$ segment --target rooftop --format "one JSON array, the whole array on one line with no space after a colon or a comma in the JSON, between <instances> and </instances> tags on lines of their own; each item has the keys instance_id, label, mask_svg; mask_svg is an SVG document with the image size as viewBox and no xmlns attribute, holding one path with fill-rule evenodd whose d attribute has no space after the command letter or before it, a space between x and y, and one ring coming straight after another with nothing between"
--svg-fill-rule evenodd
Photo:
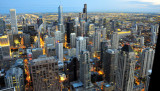
<instances>
[{"instance_id":1,"label":"rooftop","mask_svg":"<svg viewBox=\"0 0 160 91\"><path fill-rule=\"evenodd\" d=\"M75 88L82 87L83 85L84 84L80 81L73 81L75 82L71 82L71 85Z\"/></svg>"}]
</instances>

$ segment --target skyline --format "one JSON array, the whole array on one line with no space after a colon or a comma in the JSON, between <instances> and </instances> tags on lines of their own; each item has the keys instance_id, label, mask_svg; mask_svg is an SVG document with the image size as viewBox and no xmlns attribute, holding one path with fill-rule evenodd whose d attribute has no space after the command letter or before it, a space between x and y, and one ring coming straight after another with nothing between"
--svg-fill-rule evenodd
<instances>
[{"instance_id":1,"label":"skyline","mask_svg":"<svg viewBox=\"0 0 160 91\"><path fill-rule=\"evenodd\" d=\"M90 3L82 1L82 3L69 5L70 9L72 7L71 13L64 14L63 11L69 11L64 4L56 2L55 6L57 5L56 9L57 13L43 13L44 3L40 0L39 4L34 1L26 1L33 6L35 2L38 7L37 8L33 8L23 1L27 7L27 9L37 9L41 11L41 13L22 13L18 15L16 11L20 9L9 9L10 14L0 15L0 91L3 91L11 89L18 91L148 91L152 72L153 64L156 57L157 43L158 34L160 30L160 13L149 13L151 14L143 13L125 13L118 11L121 13L98 13L98 10L103 10L94 8L100 8L99 4ZM82 7L79 13L72 13L76 8L73 7ZM150 2L153 5L160 5L159 0L154 2ZM88 7L91 9L95 9L94 13L88 13ZM68 2L67 6L73 2L72 0ZM21 3L20 7L25 11ZM47 9L54 9L48 6ZM73 6L75 5L82 5L80 6ZM103 0L99 1L102 3ZM107 4L105 3L101 5Z\"/></svg>"},{"instance_id":2,"label":"skyline","mask_svg":"<svg viewBox=\"0 0 160 91\"><path fill-rule=\"evenodd\" d=\"M16 9L18 15L18 13L57 13L58 9L57 7L60 5L62 5L63 9L63 12L82 12L81 9L82 8L84 3L86 3L88 6L88 12L116 12L114 13L121 12L132 12L137 13L135 12L144 13L160 13L160 1L156 0L148 1L150 0L114 0L110 1L102 0L96 0L93 2L90 1L92 0L82 0L76 1L72 0L68 1L62 0L53 0L55 1L49 0L38 0L30 1L32 0L23 1L17 0L14 2L16 0L11 0L9 1L11 2L5 1L0 0L1 4L0 2L0 14L9 14L9 9Z\"/></svg>"}]
</instances>

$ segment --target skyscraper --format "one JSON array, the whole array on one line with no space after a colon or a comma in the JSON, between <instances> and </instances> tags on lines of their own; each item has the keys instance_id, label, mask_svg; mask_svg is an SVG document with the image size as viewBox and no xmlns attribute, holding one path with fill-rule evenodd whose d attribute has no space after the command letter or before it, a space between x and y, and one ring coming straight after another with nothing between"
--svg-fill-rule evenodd
<instances>
[{"instance_id":1,"label":"skyscraper","mask_svg":"<svg viewBox=\"0 0 160 91\"><path fill-rule=\"evenodd\" d=\"M66 26L67 36L67 43L71 44L70 43L70 34L73 33L74 33L74 22L70 21L71 22L67 22Z\"/></svg>"},{"instance_id":2,"label":"skyscraper","mask_svg":"<svg viewBox=\"0 0 160 91\"><path fill-rule=\"evenodd\" d=\"M14 9L10 9L10 18L11 24L11 28L15 28L14 32L12 29L12 31L13 34L18 34L17 19L16 14L16 10Z\"/></svg>"},{"instance_id":3,"label":"skyscraper","mask_svg":"<svg viewBox=\"0 0 160 91\"><path fill-rule=\"evenodd\" d=\"M48 27L48 35L50 38L51 34L51 27Z\"/></svg>"},{"instance_id":4,"label":"skyscraper","mask_svg":"<svg viewBox=\"0 0 160 91\"><path fill-rule=\"evenodd\" d=\"M24 45L28 47L29 47L31 43L30 42L30 35L29 34L25 34L23 35Z\"/></svg>"},{"instance_id":5,"label":"skyscraper","mask_svg":"<svg viewBox=\"0 0 160 91\"><path fill-rule=\"evenodd\" d=\"M56 31L55 34L55 40L57 44L58 40L60 43L62 39L62 35L61 31Z\"/></svg>"},{"instance_id":6,"label":"skyscraper","mask_svg":"<svg viewBox=\"0 0 160 91\"><path fill-rule=\"evenodd\" d=\"M76 46L76 34L75 33L71 33L70 36L71 39L69 40L71 40L70 43L71 48L75 48Z\"/></svg>"},{"instance_id":7,"label":"skyscraper","mask_svg":"<svg viewBox=\"0 0 160 91\"><path fill-rule=\"evenodd\" d=\"M111 40L111 45L112 49L118 49L119 43L119 36L117 32L113 32Z\"/></svg>"},{"instance_id":8,"label":"skyscraper","mask_svg":"<svg viewBox=\"0 0 160 91\"><path fill-rule=\"evenodd\" d=\"M157 37L156 32L152 32L151 39L151 44L154 45L157 41Z\"/></svg>"},{"instance_id":9,"label":"skyscraper","mask_svg":"<svg viewBox=\"0 0 160 91\"><path fill-rule=\"evenodd\" d=\"M79 59L81 51L84 50L86 50L86 39L83 37L80 36L76 38L76 55L78 59Z\"/></svg>"},{"instance_id":10,"label":"skyscraper","mask_svg":"<svg viewBox=\"0 0 160 91\"><path fill-rule=\"evenodd\" d=\"M105 77L105 80L109 83L113 83L111 82L115 83L115 79L117 66L118 60L118 50L114 49L107 49L103 56L102 62L103 64L102 65Z\"/></svg>"},{"instance_id":11,"label":"skyscraper","mask_svg":"<svg viewBox=\"0 0 160 91\"><path fill-rule=\"evenodd\" d=\"M82 19L82 13L79 13L79 23Z\"/></svg>"},{"instance_id":12,"label":"skyscraper","mask_svg":"<svg viewBox=\"0 0 160 91\"><path fill-rule=\"evenodd\" d=\"M155 33L159 33L156 31L158 30L158 26L156 25L151 25L151 31L152 35L155 31Z\"/></svg>"},{"instance_id":13,"label":"skyscraper","mask_svg":"<svg viewBox=\"0 0 160 91\"><path fill-rule=\"evenodd\" d=\"M75 17L74 21L76 26L77 25L79 24L79 17Z\"/></svg>"},{"instance_id":14,"label":"skyscraper","mask_svg":"<svg viewBox=\"0 0 160 91\"><path fill-rule=\"evenodd\" d=\"M38 27L43 23L42 16L41 16L37 19L37 23Z\"/></svg>"},{"instance_id":15,"label":"skyscraper","mask_svg":"<svg viewBox=\"0 0 160 91\"><path fill-rule=\"evenodd\" d=\"M105 40L104 39L101 43L101 59L103 62L104 53L105 55L107 48L108 50L110 46L109 41Z\"/></svg>"},{"instance_id":16,"label":"skyscraper","mask_svg":"<svg viewBox=\"0 0 160 91\"><path fill-rule=\"evenodd\" d=\"M70 57L72 58L68 61L65 61L64 65L65 63L65 68L64 66L65 70L64 68L65 71L64 71L66 74L67 76L68 74L67 78L69 82L72 82L78 80L78 74L79 66L79 62L77 58L75 57Z\"/></svg>"},{"instance_id":17,"label":"skyscraper","mask_svg":"<svg viewBox=\"0 0 160 91\"><path fill-rule=\"evenodd\" d=\"M57 43L56 46L56 53L59 60L59 61L63 62L63 43Z\"/></svg>"},{"instance_id":18,"label":"skyscraper","mask_svg":"<svg viewBox=\"0 0 160 91\"><path fill-rule=\"evenodd\" d=\"M119 53L118 60L118 66L117 66L118 68L116 72L116 91L133 91L134 80L134 76L135 62L136 62L135 59L135 55L133 50L130 45L126 45L128 44L124 45Z\"/></svg>"},{"instance_id":19,"label":"skyscraper","mask_svg":"<svg viewBox=\"0 0 160 91\"><path fill-rule=\"evenodd\" d=\"M144 37L142 36L140 40L140 46L143 47L144 45Z\"/></svg>"},{"instance_id":20,"label":"skyscraper","mask_svg":"<svg viewBox=\"0 0 160 91\"><path fill-rule=\"evenodd\" d=\"M63 9L61 5L58 7L58 30L61 31L62 35L61 40L63 43L65 40L64 38L65 34L65 27L63 21Z\"/></svg>"},{"instance_id":21,"label":"skyscraper","mask_svg":"<svg viewBox=\"0 0 160 91\"><path fill-rule=\"evenodd\" d=\"M102 37L105 41L106 37L106 28L102 28Z\"/></svg>"},{"instance_id":22,"label":"skyscraper","mask_svg":"<svg viewBox=\"0 0 160 91\"><path fill-rule=\"evenodd\" d=\"M58 74L58 63L54 57L43 57L45 58L40 58L32 60L31 63L30 67L31 69L31 73L33 85L34 91L60 91L59 75Z\"/></svg>"},{"instance_id":23,"label":"skyscraper","mask_svg":"<svg viewBox=\"0 0 160 91\"><path fill-rule=\"evenodd\" d=\"M0 45L2 50L3 56L4 57L9 57L10 55L10 48L9 37L6 35L2 36L0 36Z\"/></svg>"},{"instance_id":24,"label":"skyscraper","mask_svg":"<svg viewBox=\"0 0 160 91\"><path fill-rule=\"evenodd\" d=\"M111 22L111 27L113 32L116 32L115 26L115 22L117 21L113 20Z\"/></svg>"},{"instance_id":25,"label":"skyscraper","mask_svg":"<svg viewBox=\"0 0 160 91\"><path fill-rule=\"evenodd\" d=\"M101 37L101 30L99 29L98 28L95 32L94 39L93 44L94 42L94 47L95 51L100 51L100 47Z\"/></svg>"},{"instance_id":26,"label":"skyscraper","mask_svg":"<svg viewBox=\"0 0 160 91\"><path fill-rule=\"evenodd\" d=\"M0 45L0 60L4 59L3 58L3 56L2 47Z\"/></svg>"},{"instance_id":27,"label":"skyscraper","mask_svg":"<svg viewBox=\"0 0 160 91\"><path fill-rule=\"evenodd\" d=\"M85 88L89 88L91 85L92 87L91 82L91 73L90 69L91 71L90 66L90 56L89 51L82 50L81 52L80 61L80 80L83 84L84 89Z\"/></svg>"},{"instance_id":28,"label":"skyscraper","mask_svg":"<svg viewBox=\"0 0 160 91\"><path fill-rule=\"evenodd\" d=\"M86 34L86 30L85 26L86 28L86 24L85 20L81 20L80 23L80 29L81 33L80 31L81 35L81 36L85 36Z\"/></svg>"},{"instance_id":29,"label":"skyscraper","mask_svg":"<svg viewBox=\"0 0 160 91\"><path fill-rule=\"evenodd\" d=\"M148 76L148 70L152 70L153 62L154 58L155 50L154 50L151 48L146 48L142 51L142 55L140 56L141 66L140 74L142 78L143 77Z\"/></svg>"},{"instance_id":30,"label":"skyscraper","mask_svg":"<svg viewBox=\"0 0 160 91\"><path fill-rule=\"evenodd\" d=\"M87 4L84 4L83 13L83 18L87 23Z\"/></svg>"},{"instance_id":31,"label":"skyscraper","mask_svg":"<svg viewBox=\"0 0 160 91\"><path fill-rule=\"evenodd\" d=\"M62 6L59 6L58 9L58 24L63 24L63 13Z\"/></svg>"},{"instance_id":32,"label":"skyscraper","mask_svg":"<svg viewBox=\"0 0 160 91\"><path fill-rule=\"evenodd\" d=\"M65 33L65 28L63 24L58 24L58 30L62 32L63 33Z\"/></svg>"},{"instance_id":33,"label":"skyscraper","mask_svg":"<svg viewBox=\"0 0 160 91\"><path fill-rule=\"evenodd\" d=\"M11 88L11 87L15 87L16 91L24 91L25 86L24 81L24 77L23 70L21 68L17 67L12 67L14 68L10 68L6 73L5 78L5 83L6 87Z\"/></svg>"},{"instance_id":34,"label":"skyscraper","mask_svg":"<svg viewBox=\"0 0 160 91\"><path fill-rule=\"evenodd\" d=\"M46 44L45 48L45 52L47 56L48 57L56 55L56 48L52 45L54 44Z\"/></svg>"},{"instance_id":35,"label":"skyscraper","mask_svg":"<svg viewBox=\"0 0 160 91\"><path fill-rule=\"evenodd\" d=\"M146 79L144 84L145 90L146 91L150 91L148 90L151 77L152 70L148 70L148 73L146 74L149 74L144 77Z\"/></svg>"},{"instance_id":36,"label":"skyscraper","mask_svg":"<svg viewBox=\"0 0 160 91\"><path fill-rule=\"evenodd\" d=\"M0 19L0 34L3 34L5 29L5 22L1 17Z\"/></svg>"}]
</instances>

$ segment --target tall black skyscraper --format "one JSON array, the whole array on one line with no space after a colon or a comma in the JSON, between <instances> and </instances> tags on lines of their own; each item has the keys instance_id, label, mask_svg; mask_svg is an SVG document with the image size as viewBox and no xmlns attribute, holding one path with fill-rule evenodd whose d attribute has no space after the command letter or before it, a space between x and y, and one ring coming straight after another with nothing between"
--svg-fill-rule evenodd
<instances>
[{"instance_id":1,"label":"tall black skyscraper","mask_svg":"<svg viewBox=\"0 0 160 91\"><path fill-rule=\"evenodd\" d=\"M74 22L72 21L68 22L66 24L67 37L67 43L71 44L70 43L70 34L73 33L74 33Z\"/></svg>"},{"instance_id":2,"label":"tall black skyscraper","mask_svg":"<svg viewBox=\"0 0 160 91\"><path fill-rule=\"evenodd\" d=\"M42 18L38 18L37 20L38 28L43 22Z\"/></svg>"},{"instance_id":3,"label":"tall black skyscraper","mask_svg":"<svg viewBox=\"0 0 160 91\"><path fill-rule=\"evenodd\" d=\"M64 62L66 67L65 68L65 72L67 76L69 82L75 81L78 80L78 74L79 66L79 62L77 58L75 57L71 57L70 61L68 61Z\"/></svg>"},{"instance_id":4,"label":"tall black skyscraper","mask_svg":"<svg viewBox=\"0 0 160 91\"><path fill-rule=\"evenodd\" d=\"M118 59L118 50L116 49L107 49L103 55L103 60L102 58L103 62L102 61L103 64L102 65L105 76L105 79L104 77L105 81L107 81L109 83L115 82L116 71L117 67Z\"/></svg>"},{"instance_id":5,"label":"tall black skyscraper","mask_svg":"<svg viewBox=\"0 0 160 91\"><path fill-rule=\"evenodd\" d=\"M87 4L84 4L83 13L83 18L87 23Z\"/></svg>"}]
</instances>

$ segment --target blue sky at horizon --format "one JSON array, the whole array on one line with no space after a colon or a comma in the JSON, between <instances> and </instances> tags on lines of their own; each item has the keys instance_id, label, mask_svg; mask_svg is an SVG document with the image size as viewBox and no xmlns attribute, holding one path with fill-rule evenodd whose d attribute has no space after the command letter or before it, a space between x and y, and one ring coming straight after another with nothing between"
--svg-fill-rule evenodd
<instances>
[{"instance_id":1,"label":"blue sky at horizon","mask_svg":"<svg viewBox=\"0 0 160 91\"><path fill-rule=\"evenodd\" d=\"M140 12L144 13L147 12L156 13L160 13L160 0L0 0L0 14L9 14L9 9L13 9L12 8L16 9L16 12L19 13L38 13L53 12L57 12L58 10L58 6L61 5L63 6L63 12L82 12L84 2L85 3L87 3L88 12Z\"/></svg>"}]
</instances>

